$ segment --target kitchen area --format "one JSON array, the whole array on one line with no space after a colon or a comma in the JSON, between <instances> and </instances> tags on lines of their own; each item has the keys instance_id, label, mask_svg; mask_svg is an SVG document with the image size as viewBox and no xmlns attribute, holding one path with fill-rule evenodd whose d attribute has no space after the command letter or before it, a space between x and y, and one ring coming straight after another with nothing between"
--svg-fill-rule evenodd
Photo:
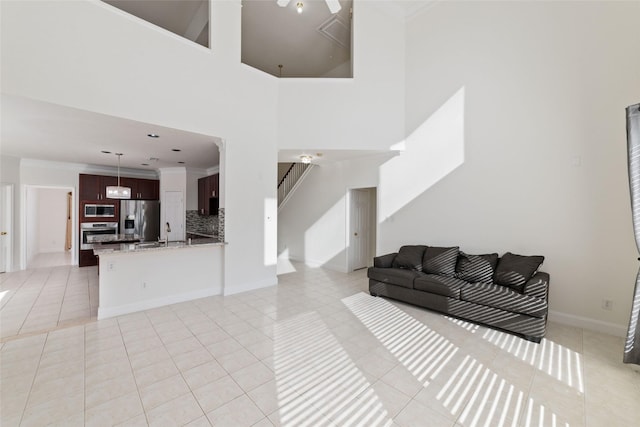
<instances>
[{"instance_id":1,"label":"kitchen area","mask_svg":"<svg viewBox=\"0 0 640 427\"><path fill-rule=\"evenodd\" d=\"M153 179L83 174L79 174L79 267L98 265L99 285L98 319L105 318L222 293L223 283L224 209L220 209L220 185L219 172L195 179L176 168L167 174L166 185L162 185L162 170L158 180ZM172 191L171 182L177 180L184 183L185 191ZM197 210L193 208L197 195Z\"/></svg>"}]
</instances>

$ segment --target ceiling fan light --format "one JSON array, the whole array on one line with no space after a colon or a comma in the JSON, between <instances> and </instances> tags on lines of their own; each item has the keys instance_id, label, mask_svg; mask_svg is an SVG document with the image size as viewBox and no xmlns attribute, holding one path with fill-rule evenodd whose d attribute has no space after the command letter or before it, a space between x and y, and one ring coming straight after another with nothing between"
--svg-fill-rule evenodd
<instances>
[{"instance_id":1,"label":"ceiling fan light","mask_svg":"<svg viewBox=\"0 0 640 427\"><path fill-rule=\"evenodd\" d=\"M303 12L303 8L304 6L302 2L297 2L296 7L298 14L301 14Z\"/></svg>"}]
</instances>

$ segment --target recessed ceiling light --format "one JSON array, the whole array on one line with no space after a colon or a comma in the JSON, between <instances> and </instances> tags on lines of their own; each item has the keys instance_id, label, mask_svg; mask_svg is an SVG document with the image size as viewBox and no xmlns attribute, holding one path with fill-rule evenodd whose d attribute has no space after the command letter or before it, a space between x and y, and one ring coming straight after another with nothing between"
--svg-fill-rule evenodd
<instances>
[{"instance_id":1,"label":"recessed ceiling light","mask_svg":"<svg viewBox=\"0 0 640 427\"><path fill-rule=\"evenodd\" d=\"M181 149L179 149L173 148L172 151L175 152L181 152Z\"/></svg>"},{"instance_id":2,"label":"recessed ceiling light","mask_svg":"<svg viewBox=\"0 0 640 427\"><path fill-rule=\"evenodd\" d=\"M159 158L154 157L150 157L149 160L152 161L157 161L155 162L159 161Z\"/></svg>"},{"instance_id":3,"label":"recessed ceiling light","mask_svg":"<svg viewBox=\"0 0 640 427\"><path fill-rule=\"evenodd\" d=\"M140 165L145 166L149 166L149 164L147 163L143 163Z\"/></svg>"},{"instance_id":4,"label":"recessed ceiling light","mask_svg":"<svg viewBox=\"0 0 640 427\"><path fill-rule=\"evenodd\" d=\"M185 162L183 161L178 161L178 164L185 164Z\"/></svg>"},{"instance_id":5,"label":"recessed ceiling light","mask_svg":"<svg viewBox=\"0 0 640 427\"><path fill-rule=\"evenodd\" d=\"M147 136L151 138L159 138L159 135L154 133L149 133Z\"/></svg>"},{"instance_id":6,"label":"recessed ceiling light","mask_svg":"<svg viewBox=\"0 0 640 427\"><path fill-rule=\"evenodd\" d=\"M111 154L111 152L106 150L102 150L101 153L107 154Z\"/></svg>"}]
</instances>

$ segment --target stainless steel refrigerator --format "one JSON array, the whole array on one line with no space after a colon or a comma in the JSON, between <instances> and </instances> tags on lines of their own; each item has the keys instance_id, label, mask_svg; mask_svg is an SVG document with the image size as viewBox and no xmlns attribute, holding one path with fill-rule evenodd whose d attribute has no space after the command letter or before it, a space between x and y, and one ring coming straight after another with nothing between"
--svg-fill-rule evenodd
<instances>
[{"instance_id":1,"label":"stainless steel refrigerator","mask_svg":"<svg viewBox=\"0 0 640 427\"><path fill-rule=\"evenodd\" d=\"M632 217L635 238L638 249L640 249L640 103L626 107L627 140L628 156L628 168L630 188ZM640 270L639 272L636 281L630 319L624 352L624 363L640 364Z\"/></svg>"},{"instance_id":2,"label":"stainless steel refrigerator","mask_svg":"<svg viewBox=\"0 0 640 427\"><path fill-rule=\"evenodd\" d=\"M134 200L122 200L120 206L120 233L127 235L135 235L139 236L140 241L156 241L160 234L160 205L159 201Z\"/></svg>"}]
</instances>

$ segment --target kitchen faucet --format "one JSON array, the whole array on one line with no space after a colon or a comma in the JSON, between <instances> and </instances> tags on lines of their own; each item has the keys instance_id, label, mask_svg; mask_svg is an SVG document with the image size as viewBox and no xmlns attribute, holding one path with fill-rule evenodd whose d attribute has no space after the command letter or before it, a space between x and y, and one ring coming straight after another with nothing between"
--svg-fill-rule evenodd
<instances>
[{"instance_id":1,"label":"kitchen faucet","mask_svg":"<svg viewBox=\"0 0 640 427\"><path fill-rule=\"evenodd\" d=\"M165 230L167 234L166 233L165 239L160 239L160 236L158 236L158 241L159 243L163 243L168 247L169 240L168 239L168 233L172 232L171 231L170 224L169 222L166 222L166 228Z\"/></svg>"}]
</instances>

